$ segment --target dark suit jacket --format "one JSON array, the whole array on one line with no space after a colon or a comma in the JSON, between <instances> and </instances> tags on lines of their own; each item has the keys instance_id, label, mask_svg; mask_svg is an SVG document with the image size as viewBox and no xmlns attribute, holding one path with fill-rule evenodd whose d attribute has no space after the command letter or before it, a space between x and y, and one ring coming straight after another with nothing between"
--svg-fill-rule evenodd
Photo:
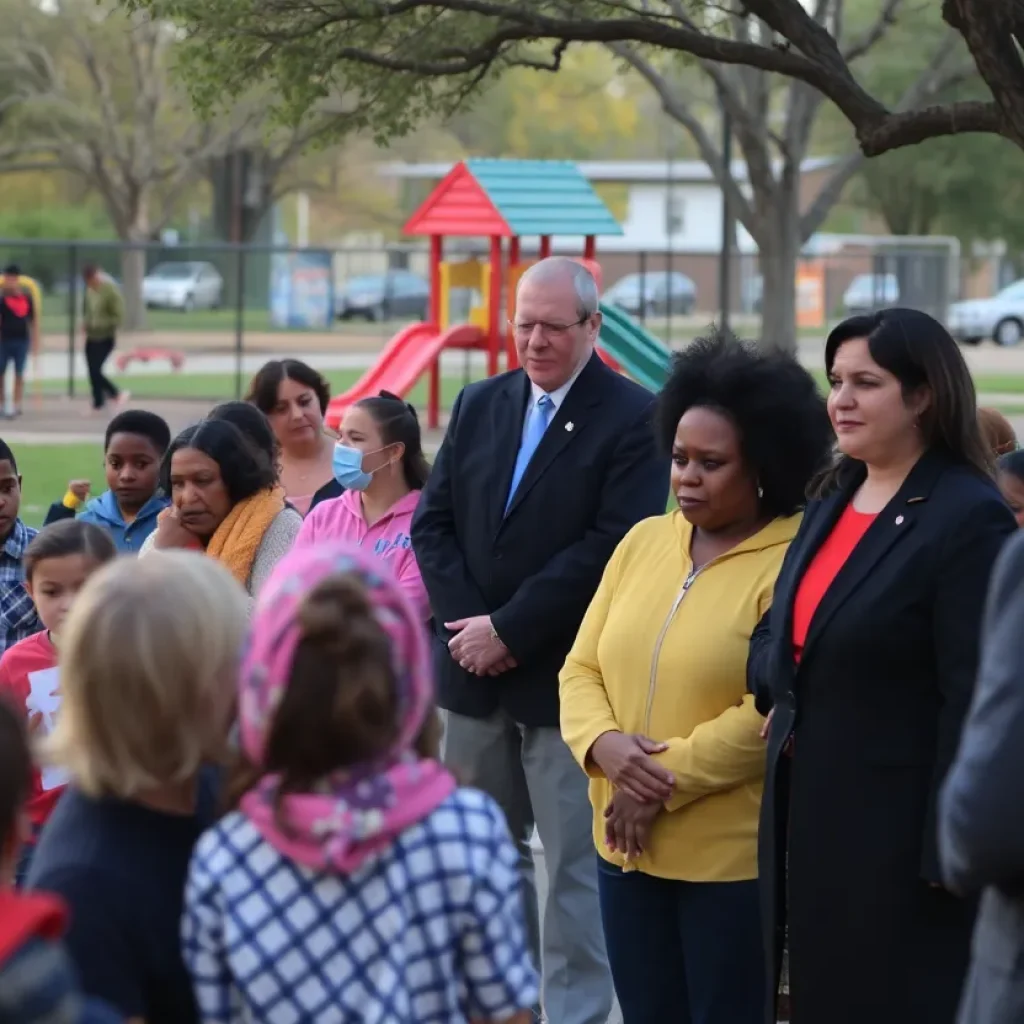
<instances>
[{"instance_id":1,"label":"dark suit jacket","mask_svg":"<svg viewBox=\"0 0 1024 1024\"><path fill-rule=\"evenodd\" d=\"M950 888L971 894L984 888L974 939L972 962L960 1015L963 1024L1020 1024L1024 1019L1024 530L1003 551L994 573L987 606L981 665L973 704L965 725L959 752L945 784L941 802L940 841L944 872Z\"/></svg>"},{"instance_id":2,"label":"dark suit jacket","mask_svg":"<svg viewBox=\"0 0 1024 1024\"><path fill-rule=\"evenodd\" d=\"M445 437L412 523L413 548L429 595L434 621L433 649L441 707L471 717L487 717L501 707L523 725L558 726L558 675L608 560L621 538L641 519L664 512L668 490L668 462L658 455L650 422L653 396L645 389L611 370L594 354L582 370L550 424L521 481L507 517L504 513L530 393L530 380L521 369L467 386L456 400ZM464 671L449 655L445 622L488 613L497 632L519 664L500 677L480 677Z\"/></svg>"},{"instance_id":3,"label":"dark suit jacket","mask_svg":"<svg viewBox=\"0 0 1024 1024\"><path fill-rule=\"evenodd\" d=\"M792 652L793 604L802 577L863 479L863 466L850 472L835 494L810 503L777 580L773 605L752 638L748 677L762 714L774 706L759 841L765 937L773 979L778 980L788 895L792 990L811 1020L951 1021L967 954L970 913L955 900L926 886L941 879L937 857L936 816L938 791L956 751L977 668L982 608L994 560L1015 525L993 482L932 452L922 457L835 578L814 614L799 667ZM869 1001L889 985L894 986L883 1006ZM906 981L932 977L925 991ZM836 1009L835 992L844 992L843 1014ZM792 759L783 753L790 735L794 744Z\"/></svg>"}]
</instances>

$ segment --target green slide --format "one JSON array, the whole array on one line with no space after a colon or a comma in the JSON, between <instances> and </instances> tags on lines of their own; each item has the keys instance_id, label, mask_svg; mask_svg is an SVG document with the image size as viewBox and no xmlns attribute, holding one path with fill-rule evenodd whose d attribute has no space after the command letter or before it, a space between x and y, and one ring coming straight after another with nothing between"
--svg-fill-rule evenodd
<instances>
[{"instance_id":1,"label":"green slide","mask_svg":"<svg viewBox=\"0 0 1024 1024\"><path fill-rule=\"evenodd\" d=\"M660 391L668 376L671 353L667 346L621 309L613 305L602 302L599 307L603 317L597 344L619 363L624 371L639 383L655 392Z\"/></svg>"}]
</instances>

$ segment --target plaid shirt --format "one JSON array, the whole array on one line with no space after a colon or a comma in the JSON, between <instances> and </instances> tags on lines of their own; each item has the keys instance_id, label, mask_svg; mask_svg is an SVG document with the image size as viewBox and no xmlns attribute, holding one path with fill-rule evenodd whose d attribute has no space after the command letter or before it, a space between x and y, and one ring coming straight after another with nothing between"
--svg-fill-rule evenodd
<instances>
[{"instance_id":1,"label":"plaid shirt","mask_svg":"<svg viewBox=\"0 0 1024 1024\"><path fill-rule=\"evenodd\" d=\"M269 845L242 812L231 813L201 837L193 855L185 899L182 948L204 1024L243 1024L255 1021L302 1024L372 1021L382 1024L446 1024L470 1020L504 1020L538 1002L538 980L527 949L518 867L520 859L500 810L484 793L460 788L426 818L408 828L389 847L348 874L300 866Z\"/></svg>"},{"instance_id":2,"label":"plaid shirt","mask_svg":"<svg viewBox=\"0 0 1024 1024\"><path fill-rule=\"evenodd\" d=\"M43 627L38 618L34 604L25 587L23 559L27 547L38 531L26 525L18 518L0 550L0 655L10 646L40 631Z\"/></svg>"}]
</instances>

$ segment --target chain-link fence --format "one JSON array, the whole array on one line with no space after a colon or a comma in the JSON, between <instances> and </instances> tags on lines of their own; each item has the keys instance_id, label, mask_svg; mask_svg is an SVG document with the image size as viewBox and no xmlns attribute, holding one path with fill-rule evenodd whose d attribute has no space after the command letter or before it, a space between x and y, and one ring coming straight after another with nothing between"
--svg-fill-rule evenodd
<instances>
[{"instance_id":1,"label":"chain-link fence","mask_svg":"<svg viewBox=\"0 0 1024 1024\"><path fill-rule=\"evenodd\" d=\"M120 282L128 315L117 346L120 373L138 373L149 397L232 398L241 392L255 368L267 358L294 355L347 378L364 369L404 324L429 318L428 250L420 243L379 248L304 249L216 244L134 245L106 242L0 241L0 264L14 263L37 282L42 292L43 353L35 368L49 392L85 394L85 371L81 356L83 268L93 265ZM943 319L957 289L959 269L956 252L938 245L899 245L890 240L852 242L801 260L797 271L798 329L803 336L823 338L830 324L847 314L897 304L917 306ZM721 259L717 253L603 251L598 247L605 296L674 348L689 341L719 315ZM749 338L758 336L763 290L758 255L736 253L730 261L729 300L732 327ZM481 296L467 289L452 291L450 313L455 321L467 316ZM445 259L488 258L481 247L455 239L445 247ZM469 356L460 356L459 377L479 375ZM524 246L523 260L537 255Z\"/></svg>"}]
</instances>

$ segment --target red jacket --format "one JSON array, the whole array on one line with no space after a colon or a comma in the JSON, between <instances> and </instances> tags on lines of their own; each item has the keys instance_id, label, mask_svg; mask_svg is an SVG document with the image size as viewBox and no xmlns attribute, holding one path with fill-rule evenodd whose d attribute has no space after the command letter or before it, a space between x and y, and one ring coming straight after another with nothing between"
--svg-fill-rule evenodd
<instances>
[{"instance_id":1,"label":"red jacket","mask_svg":"<svg viewBox=\"0 0 1024 1024\"><path fill-rule=\"evenodd\" d=\"M51 669L57 664L56 652L45 630L19 642L6 650L0 658L0 698L7 697L13 704L18 713L27 719L28 715L26 704L31 688L30 676L36 672ZM31 787L26 808L29 817L36 831L42 828L63 792L63 785L44 790L42 773L36 767L32 773Z\"/></svg>"}]
</instances>

